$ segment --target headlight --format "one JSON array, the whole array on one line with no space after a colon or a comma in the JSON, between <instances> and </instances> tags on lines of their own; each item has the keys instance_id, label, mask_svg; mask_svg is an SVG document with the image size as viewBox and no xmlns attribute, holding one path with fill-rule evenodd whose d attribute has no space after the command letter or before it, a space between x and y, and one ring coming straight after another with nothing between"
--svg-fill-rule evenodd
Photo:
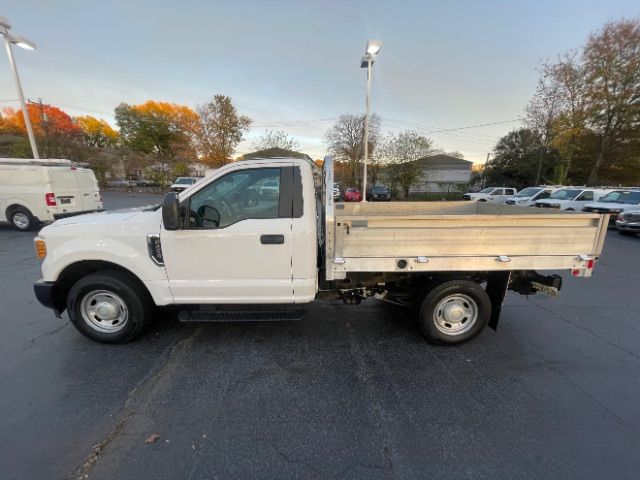
<instances>
[{"instance_id":1,"label":"headlight","mask_svg":"<svg viewBox=\"0 0 640 480\"><path fill-rule=\"evenodd\" d=\"M45 240L41 237L37 237L34 239L34 243L36 254L37 259L42 261L46 257L47 251Z\"/></svg>"}]
</instances>

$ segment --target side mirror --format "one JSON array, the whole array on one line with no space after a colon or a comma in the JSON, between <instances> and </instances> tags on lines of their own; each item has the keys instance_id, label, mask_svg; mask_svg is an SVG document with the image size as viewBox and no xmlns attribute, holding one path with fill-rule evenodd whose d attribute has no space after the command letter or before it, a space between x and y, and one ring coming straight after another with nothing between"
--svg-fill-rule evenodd
<instances>
[{"instance_id":1,"label":"side mirror","mask_svg":"<svg viewBox=\"0 0 640 480\"><path fill-rule=\"evenodd\" d=\"M169 192L164 195L162 206L162 217L165 230L176 230L180 228L180 221L179 208L178 195L174 192Z\"/></svg>"}]
</instances>

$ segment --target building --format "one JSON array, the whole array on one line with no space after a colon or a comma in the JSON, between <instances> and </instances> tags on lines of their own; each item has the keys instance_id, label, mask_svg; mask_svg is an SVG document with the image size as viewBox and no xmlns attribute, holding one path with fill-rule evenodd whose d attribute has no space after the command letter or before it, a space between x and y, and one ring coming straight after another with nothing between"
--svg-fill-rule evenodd
<instances>
[{"instance_id":1,"label":"building","mask_svg":"<svg viewBox=\"0 0 640 480\"><path fill-rule=\"evenodd\" d=\"M429 193L458 192L466 190L471 179L473 162L444 154L440 154L422 158L416 161L420 164L422 170L422 174L420 178L410 190L410 193Z\"/></svg>"}]
</instances>

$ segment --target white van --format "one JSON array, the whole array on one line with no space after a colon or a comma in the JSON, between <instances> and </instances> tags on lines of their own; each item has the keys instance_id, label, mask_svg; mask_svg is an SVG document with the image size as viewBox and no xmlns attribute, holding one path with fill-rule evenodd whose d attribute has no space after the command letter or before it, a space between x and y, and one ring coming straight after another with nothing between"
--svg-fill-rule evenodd
<instances>
[{"instance_id":1,"label":"white van","mask_svg":"<svg viewBox=\"0 0 640 480\"><path fill-rule=\"evenodd\" d=\"M93 171L66 160L52 159L14 159L0 158L0 221L8 221L18 230L25 231L37 228L41 222L50 222L57 219L81 213L92 212L103 209L102 197Z\"/></svg>"},{"instance_id":2,"label":"white van","mask_svg":"<svg viewBox=\"0 0 640 480\"><path fill-rule=\"evenodd\" d=\"M549 198L537 201L535 202L536 207L557 209L571 211L576 211L580 212L587 202L592 202L597 201L603 196L609 193L612 189L599 189L584 187L567 187L559 190L551 194Z\"/></svg>"}]
</instances>

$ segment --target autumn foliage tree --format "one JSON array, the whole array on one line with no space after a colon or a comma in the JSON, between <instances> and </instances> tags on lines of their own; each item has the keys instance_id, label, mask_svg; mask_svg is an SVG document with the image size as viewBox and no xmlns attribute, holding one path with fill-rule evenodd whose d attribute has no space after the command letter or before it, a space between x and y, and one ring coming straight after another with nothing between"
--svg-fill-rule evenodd
<instances>
[{"instance_id":1,"label":"autumn foliage tree","mask_svg":"<svg viewBox=\"0 0 640 480\"><path fill-rule=\"evenodd\" d=\"M216 168L230 162L238 144L242 141L244 133L248 130L251 124L251 120L248 116L239 115L229 96L221 95L215 95L211 101L197 107L198 120L194 138L197 150L201 161Z\"/></svg>"},{"instance_id":2,"label":"autumn foliage tree","mask_svg":"<svg viewBox=\"0 0 640 480\"><path fill-rule=\"evenodd\" d=\"M601 30L591 33L583 49L560 56L557 61L545 63L542 67L539 87L527 110L527 125L541 136L546 151L545 161L556 157L555 181L579 184L638 184L640 178L640 18L606 23Z\"/></svg>"}]
</instances>

